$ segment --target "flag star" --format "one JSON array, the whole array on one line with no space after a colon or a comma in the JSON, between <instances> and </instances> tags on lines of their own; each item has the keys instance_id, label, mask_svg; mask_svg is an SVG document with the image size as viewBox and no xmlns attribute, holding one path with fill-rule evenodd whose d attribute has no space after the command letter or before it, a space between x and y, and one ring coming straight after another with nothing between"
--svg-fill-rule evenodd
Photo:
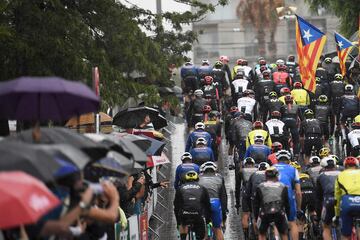
<instances>
[{"instance_id":1,"label":"flag star","mask_svg":"<svg viewBox=\"0 0 360 240\"><path fill-rule=\"evenodd\" d=\"M303 38L306 38L309 43L309 39L314 35L311 35L310 30L309 28L307 31L303 30L304 32Z\"/></svg>"},{"instance_id":2,"label":"flag star","mask_svg":"<svg viewBox=\"0 0 360 240\"><path fill-rule=\"evenodd\" d=\"M339 48L342 48L343 44L342 41L339 41L338 44Z\"/></svg>"}]
</instances>

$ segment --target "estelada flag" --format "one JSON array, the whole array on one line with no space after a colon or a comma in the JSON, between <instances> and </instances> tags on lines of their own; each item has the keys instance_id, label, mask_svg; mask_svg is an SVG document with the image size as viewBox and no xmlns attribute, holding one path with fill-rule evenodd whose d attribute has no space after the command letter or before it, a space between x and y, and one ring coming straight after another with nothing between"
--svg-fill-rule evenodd
<instances>
[{"instance_id":1,"label":"estelada flag","mask_svg":"<svg viewBox=\"0 0 360 240\"><path fill-rule=\"evenodd\" d=\"M344 37L338 33L335 32L335 39L337 51L338 56L340 65L341 73L344 76L346 73L346 65L345 65L347 57L351 50L353 46L351 42Z\"/></svg>"},{"instance_id":2,"label":"estelada flag","mask_svg":"<svg viewBox=\"0 0 360 240\"><path fill-rule=\"evenodd\" d=\"M296 15L296 41L298 60L299 62L300 74L304 88L314 93L316 88L316 84L315 75L319 59L321 55L323 49L326 42L326 35L317 28L306 21L302 18Z\"/></svg>"}]
</instances>

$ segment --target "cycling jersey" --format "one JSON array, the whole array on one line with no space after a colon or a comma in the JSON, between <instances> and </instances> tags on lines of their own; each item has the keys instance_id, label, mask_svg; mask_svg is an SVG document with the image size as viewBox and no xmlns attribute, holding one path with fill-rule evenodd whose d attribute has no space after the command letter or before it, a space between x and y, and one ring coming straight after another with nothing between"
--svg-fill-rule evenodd
<instances>
[{"instance_id":1,"label":"cycling jersey","mask_svg":"<svg viewBox=\"0 0 360 240\"><path fill-rule=\"evenodd\" d=\"M254 162L258 164L261 162L266 162L268 158L268 157L271 153L271 149L267 146L262 144L253 144L247 148L244 158L250 157L254 159L256 161Z\"/></svg>"},{"instance_id":2,"label":"cycling jersey","mask_svg":"<svg viewBox=\"0 0 360 240\"><path fill-rule=\"evenodd\" d=\"M208 161L210 161L214 162L215 160L213 152L211 148L209 147L196 147L190 150L190 154L192 155L193 161L195 164L199 165L199 166Z\"/></svg>"},{"instance_id":3,"label":"cycling jersey","mask_svg":"<svg viewBox=\"0 0 360 240\"><path fill-rule=\"evenodd\" d=\"M304 89L293 89L291 92L291 94L293 98L297 105L302 106L309 106L310 104L310 98L308 92Z\"/></svg>"},{"instance_id":4,"label":"cycling jersey","mask_svg":"<svg viewBox=\"0 0 360 240\"><path fill-rule=\"evenodd\" d=\"M348 135L348 138L350 143L353 148L358 147L360 144L360 129L356 129L352 130Z\"/></svg>"},{"instance_id":5,"label":"cycling jersey","mask_svg":"<svg viewBox=\"0 0 360 240\"><path fill-rule=\"evenodd\" d=\"M190 76L192 77L196 77L198 72L197 71L196 67L193 65L189 65L187 66L183 66L181 69L180 74L183 79Z\"/></svg>"},{"instance_id":6,"label":"cycling jersey","mask_svg":"<svg viewBox=\"0 0 360 240\"><path fill-rule=\"evenodd\" d=\"M300 173L299 176L300 180L300 184L302 196L302 199L301 204L302 202L301 210L305 212L307 210L310 212L315 211L316 198L315 195L315 188L313 182L308 174L302 173Z\"/></svg>"},{"instance_id":7,"label":"cycling jersey","mask_svg":"<svg viewBox=\"0 0 360 240\"><path fill-rule=\"evenodd\" d=\"M220 97L224 96L223 95L223 90L225 90L228 86L228 82L227 84L225 73L222 69L218 69L214 68L212 71L212 75L215 83L217 84L216 86L218 90L219 96Z\"/></svg>"},{"instance_id":8,"label":"cycling jersey","mask_svg":"<svg viewBox=\"0 0 360 240\"><path fill-rule=\"evenodd\" d=\"M271 166L278 163L277 156L276 158L276 153L273 153L268 156L268 161L267 161L269 164Z\"/></svg>"},{"instance_id":9,"label":"cycling jersey","mask_svg":"<svg viewBox=\"0 0 360 240\"><path fill-rule=\"evenodd\" d=\"M245 90L249 88L249 81L245 79L236 79L231 82L231 88L233 97L240 92L241 93Z\"/></svg>"},{"instance_id":10,"label":"cycling jersey","mask_svg":"<svg viewBox=\"0 0 360 240\"><path fill-rule=\"evenodd\" d=\"M315 106L315 118L319 120L320 122L324 123L328 123L332 115L332 111L330 105L326 104L318 104L316 105Z\"/></svg>"},{"instance_id":11,"label":"cycling jersey","mask_svg":"<svg viewBox=\"0 0 360 240\"><path fill-rule=\"evenodd\" d=\"M194 91L199 88L199 83L197 77L197 70L195 66L194 65L191 65L187 66L183 66L181 69L180 73L182 80L182 88L185 93L187 93L191 91Z\"/></svg>"},{"instance_id":12,"label":"cycling jersey","mask_svg":"<svg viewBox=\"0 0 360 240\"><path fill-rule=\"evenodd\" d=\"M185 149L186 152L188 152L194 147L195 147L196 140L201 137L201 138L205 138L205 139L207 142L207 146L210 147L211 147L212 141L213 141L210 134L204 130L202 129L198 129L194 131L188 136L188 137Z\"/></svg>"},{"instance_id":13,"label":"cycling jersey","mask_svg":"<svg viewBox=\"0 0 360 240\"><path fill-rule=\"evenodd\" d=\"M242 188L242 194L243 194L241 207L243 212L250 212L250 206L249 202L246 197L244 197L246 194L246 187L249 180L252 174L259 170L258 169L254 167L248 167L244 166L244 167L240 169L240 170L236 176L235 189L235 196L236 204L238 207L240 202L241 186Z\"/></svg>"},{"instance_id":14,"label":"cycling jersey","mask_svg":"<svg viewBox=\"0 0 360 240\"><path fill-rule=\"evenodd\" d=\"M288 84L290 84L291 86L289 75L287 72L277 71L279 72L274 72L272 76L273 76L273 80L276 86L277 85L284 85L284 86Z\"/></svg>"},{"instance_id":15,"label":"cycling jersey","mask_svg":"<svg viewBox=\"0 0 360 240\"><path fill-rule=\"evenodd\" d=\"M357 96L355 95L344 95L342 98L341 108L341 112L343 120L344 121L346 121L346 117L350 117L352 118L359 114L359 100Z\"/></svg>"},{"instance_id":16,"label":"cycling jersey","mask_svg":"<svg viewBox=\"0 0 360 240\"><path fill-rule=\"evenodd\" d=\"M239 112L242 112L246 114L252 115L253 112L256 104L256 100L252 98L248 97L242 97L237 100L237 106L239 110Z\"/></svg>"},{"instance_id":17,"label":"cycling jersey","mask_svg":"<svg viewBox=\"0 0 360 240\"><path fill-rule=\"evenodd\" d=\"M212 67L207 65L202 66L198 67L197 71L198 77L199 80L204 79L206 75L207 76L211 76L212 71Z\"/></svg>"},{"instance_id":18,"label":"cycling jersey","mask_svg":"<svg viewBox=\"0 0 360 240\"><path fill-rule=\"evenodd\" d=\"M184 176L187 172L191 171L195 171L199 174L200 172L199 167L197 164L191 163L183 163L179 165L178 165L176 169L175 180L174 184L174 188L177 189L181 184L181 180L182 176Z\"/></svg>"},{"instance_id":19,"label":"cycling jersey","mask_svg":"<svg viewBox=\"0 0 360 240\"><path fill-rule=\"evenodd\" d=\"M243 72L245 77L247 78L251 77L252 68L248 66L244 66L236 65L238 66L234 66L233 68L232 75L233 80L234 78L238 72L238 71L242 71Z\"/></svg>"},{"instance_id":20,"label":"cycling jersey","mask_svg":"<svg viewBox=\"0 0 360 240\"><path fill-rule=\"evenodd\" d=\"M269 133L267 131L260 129L256 129L249 132L247 139L246 144L247 149L250 145L254 144L255 136L261 135L264 139L265 140L264 143L269 147L271 147L272 143Z\"/></svg>"},{"instance_id":21,"label":"cycling jersey","mask_svg":"<svg viewBox=\"0 0 360 240\"><path fill-rule=\"evenodd\" d=\"M260 99L265 97L265 96L267 97L270 92L273 91L274 87L274 82L270 79L262 79L258 81L257 81L255 85L256 93L257 98Z\"/></svg>"},{"instance_id":22,"label":"cycling jersey","mask_svg":"<svg viewBox=\"0 0 360 240\"><path fill-rule=\"evenodd\" d=\"M285 123L278 119L269 119L265 124L270 135L270 136L275 135L283 135L284 133L284 129Z\"/></svg>"},{"instance_id":23,"label":"cycling jersey","mask_svg":"<svg viewBox=\"0 0 360 240\"><path fill-rule=\"evenodd\" d=\"M316 185L318 176L320 175L320 170L321 172L322 168L319 164L318 166L314 166L307 169L306 172L310 177L314 185L315 187Z\"/></svg>"}]
</instances>

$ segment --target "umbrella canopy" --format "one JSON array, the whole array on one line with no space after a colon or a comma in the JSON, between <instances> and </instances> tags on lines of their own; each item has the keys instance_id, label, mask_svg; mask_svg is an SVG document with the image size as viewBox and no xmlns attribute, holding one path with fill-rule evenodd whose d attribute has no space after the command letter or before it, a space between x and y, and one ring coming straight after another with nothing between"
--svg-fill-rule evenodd
<instances>
[{"instance_id":1,"label":"umbrella canopy","mask_svg":"<svg viewBox=\"0 0 360 240\"><path fill-rule=\"evenodd\" d=\"M166 144L163 142L157 140L153 138L149 137L145 135L139 135L151 141L151 145L146 151L147 155L158 156L160 156Z\"/></svg>"},{"instance_id":2,"label":"umbrella canopy","mask_svg":"<svg viewBox=\"0 0 360 240\"><path fill-rule=\"evenodd\" d=\"M5 229L25 224L31 224L36 222L45 214L60 204L60 202L46 187L42 182L22 172L8 172L0 173L0 210L1 214L0 223L0 229Z\"/></svg>"},{"instance_id":3,"label":"umbrella canopy","mask_svg":"<svg viewBox=\"0 0 360 240\"><path fill-rule=\"evenodd\" d=\"M22 120L38 120L42 121L47 120L61 121L66 120L74 116L90 112L98 111L99 105L99 99L92 90L81 82L69 81L56 77L22 77L17 79L0 83L0 117L7 119Z\"/></svg>"},{"instance_id":4,"label":"umbrella canopy","mask_svg":"<svg viewBox=\"0 0 360 240\"><path fill-rule=\"evenodd\" d=\"M135 108L128 108L117 113L113 119L113 125L117 125L125 129L140 127L138 126L143 123L146 115L149 115L151 122L156 130L164 127L167 126L167 121L164 117L159 114L159 111L153 108L147 107L137 107Z\"/></svg>"},{"instance_id":5,"label":"umbrella canopy","mask_svg":"<svg viewBox=\"0 0 360 240\"><path fill-rule=\"evenodd\" d=\"M151 142L149 139L145 138L142 136L132 134L124 133L119 133L115 132L111 134L114 135L118 137L122 137L129 140L135 144L142 150L145 152L146 151L151 147Z\"/></svg>"},{"instance_id":6,"label":"umbrella canopy","mask_svg":"<svg viewBox=\"0 0 360 240\"><path fill-rule=\"evenodd\" d=\"M67 122L65 126L70 127L75 127L83 125L93 125L95 122L95 114L93 113L86 113L88 114L79 115L81 116L77 117L76 116L72 118ZM99 112L101 124L106 124L111 125L113 120L110 116L103 112Z\"/></svg>"},{"instance_id":7,"label":"umbrella canopy","mask_svg":"<svg viewBox=\"0 0 360 240\"><path fill-rule=\"evenodd\" d=\"M27 173L45 182L49 182L54 180L55 173L59 170L60 164L56 161L54 157L48 153L42 150L34 148L31 144L27 144L18 142L6 141L2 141L0 145L0 153L1 157L0 166L0 171L15 171L19 170Z\"/></svg>"},{"instance_id":8,"label":"umbrella canopy","mask_svg":"<svg viewBox=\"0 0 360 240\"><path fill-rule=\"evenodd\" d=\"M79 149L83 151L94 160L97 160L105 156L108 150L107 146L103 144L95 142L81 134L76 133L76 132L69 129L58 127L52 128L41 128L40 133L41 131L40 143L47 144L67 144ZM29 143L34 143L32 132L32 130L27 130L17 134L13 136L8 137L9 140L23 141Z\"/></svg>"}]
</instances>

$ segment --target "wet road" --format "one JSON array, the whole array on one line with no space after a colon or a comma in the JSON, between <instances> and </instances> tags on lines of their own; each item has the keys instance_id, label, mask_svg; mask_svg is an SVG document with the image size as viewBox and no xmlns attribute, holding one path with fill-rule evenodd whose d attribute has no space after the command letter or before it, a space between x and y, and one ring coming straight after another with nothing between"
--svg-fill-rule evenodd
<instances>
[{"instance_id":1,"label":"wet road","mask_svg":"<svg viewBox=\"0 0 360 240\"><path fill-rule=\"evenodd\" d=\"M242 234L240 222L240 215L237 215L234 207L235 203L234 193L235 189L234 171L228 171L227 166L227 148L224 142L221 147L220 156L218 163L219 168L221 172L225 179L226 186L228 197L228 207L229 211L228 218L226 226L225 239L242 239ZM176 128L174 132L171 137L172 145L172 169L171 173L172 185L175 178L175 169L181 162L180 158L183 153L185 148L186 132L185 124L179 123L181 124L176 124ZM178 239L178 233L176 227L176 222L175 218L173 214L169 214L166 220L166 231L160 233L160 239L169 240ZM173 188L169 189L170 193L169 201L173 201L175 192ZM173 207L169 211L173 212Z\"/></svg>"}]
</instances>

